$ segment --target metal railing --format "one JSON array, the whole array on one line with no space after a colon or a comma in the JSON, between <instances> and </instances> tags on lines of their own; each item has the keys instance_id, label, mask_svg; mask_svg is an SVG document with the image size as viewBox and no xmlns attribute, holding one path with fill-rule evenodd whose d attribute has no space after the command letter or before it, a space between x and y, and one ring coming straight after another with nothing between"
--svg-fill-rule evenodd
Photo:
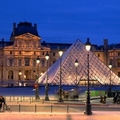
<instances>
[{"instance_id":1,"label":"metal railing","mask_svg":"<svg viewBox=\"0 0 120 120\"><path fill-rule=\"evenodd\" d=\"M19 105L10 105L10 107L13 113L14 112L20 112L18 113L23 112L28 112L39 113L37 112L41 113L39 112L44 113L78 113L82 111L84 111L84 106L79 107L81 106L74 106L70 105L72 106L68 105L35 105L37 104L33 105L23 105L17 104Z\"/></svg>"}]
</instances>

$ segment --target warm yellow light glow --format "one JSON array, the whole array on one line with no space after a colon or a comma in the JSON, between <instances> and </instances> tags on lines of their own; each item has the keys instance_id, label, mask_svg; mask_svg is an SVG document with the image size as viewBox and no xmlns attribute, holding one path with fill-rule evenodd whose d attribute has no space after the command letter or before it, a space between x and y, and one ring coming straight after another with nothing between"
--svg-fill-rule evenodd
<instances>
[{"instance_id":1,"label":"warm yellow light glow","mask_svg":"<svg viewBox=\"0 0 120 120\"><path fill-rule=\"evenodd\" d=\"M26 75L24 75L24 78L26 78Z\"/></svg>"},{"instance_id":2,"label":"warm yellow light glow","mask_svg":"<svg viewBox=\"0 0 120 120\"><path fill-rule=\"evenodd\" d=\"M42 71L40 75L42 76L44 73Z\"/></svg>"},{"instance_id":3,"label":"warm yellow light glow","mask_svg":"<svg viewBox=\"0 0 120 120\"><path fill-rule=\"evenodd\" d=\"M59 51L59 55L62 56L63 52L64 51Z\"/></svg>"},{"instance_id":4,"label":"warm yellow light glow","mask_svg":"<svg viewBox=\"0 0 120 120\"><path fill-rule=\"evenodd\" d=\"M90 51L91 45L90 40L89 42L89 38L87 38L87 42L85 44L86 50L89 51Z\"/></svg>"},{"instance_id":5,"label":"warm yellow light glow","mask_svg":"<svg viewBox=\"0 0 120 120\"><path fill-rule=\"evenodd\" d=\"M47 52L45 57L47 61L49 58L49 54Z\"/></svg>"},{"instance_id":6,"label":"warm yellow light glow","mask_svg":"<svg viewBox=\"0 0 120 120\"><path fill-rule=\"evenodd\" d=\"M22 73L23 72L19 71L19 75L22 75Z\"/></svg>"},{"instance_id":7,"label":"warm yellow light glow","mask_svg":"<svg viewBox=\"0 0 120 120\"><path fill-rule=\"evenodd\" d=\"M89 51L90 51L91 46L90 45L86 45L86 50Z\"/></svg>"},{"instance_id":8,"label":"warm yellow light glow","mask_svg":"<svg viewBox=\"0 0 120 120\"><path fill-rule=\"evenodd\" d=\"M41 58L37 57L36 62L38 65L40 63L40 59Z\"/></svg>"},{"instance_id":9,"label":"warm yellow light glow","mask_svg":"<svg viewBox=\"0 0 120 120\"><path fill-rule=\"evenodd\" d=\"M112 67L112 65L109 65L110 70Z\"/></svg>"},{"instance_id":10,"label":"warm yellow light glow","mask_svg":"<svg viewBox=\"0 0 120 120\"><path fill-rule=\"evenodd\" d=\"M79 64L77 58L74 64L76 68L77 67L78 67Z\"/></svg>"}]
</instances>

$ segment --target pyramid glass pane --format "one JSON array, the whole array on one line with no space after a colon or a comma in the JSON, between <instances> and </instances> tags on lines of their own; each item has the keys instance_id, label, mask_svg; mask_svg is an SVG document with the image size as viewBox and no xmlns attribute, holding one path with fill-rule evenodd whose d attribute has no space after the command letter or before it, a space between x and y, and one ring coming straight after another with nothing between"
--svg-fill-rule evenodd
<instances>
[{"instance_id":1,"label":"pyramid glass pane","mask_svg":"<svg viewBox=\"0 0 120 120\"><path fill-rule=\"evenodd\" d=\"M66 52L62 55L61 60L61 76L62 84L64 84L71 85L77 83L75 82L80 83L83 81L87 80L88 74L88 63L87 56L88 52L86 51L85 46L80 40L77 40L74 44L69 47ZM110 77L111 79L111 83L115 85L118 85L120 82L120 78L113 72L109 69L109 67L104 64L95 54L90 51L89 54L89 74L90 80L95 80L102 84L110 84ZM60 57L48 70L48 78L49 83L54 84L55 84L59 85L60 79ZM47 76L47 72L46 72L38 79L39 83L44 84L46 83ZM74 64L74 63L77 58L79 64L77 68L77 74L76 72L76 68ZM77 82L76 79L76 73L77 75Z\"/></svg>"}]
</instances>

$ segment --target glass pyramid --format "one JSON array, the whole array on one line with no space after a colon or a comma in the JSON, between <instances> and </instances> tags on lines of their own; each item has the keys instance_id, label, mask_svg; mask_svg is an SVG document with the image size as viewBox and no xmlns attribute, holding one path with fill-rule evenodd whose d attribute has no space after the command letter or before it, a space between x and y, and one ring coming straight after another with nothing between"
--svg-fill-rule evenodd
<instances>
[{"instance_id":1,"label":"glass pyramid","mask_svg":"<svg viewBox=\"0 0 120 120\"><path fill-rule=\"evenodd\" d=\"M78 84L85 84L85 80L87 84L88 71L88 67L87 52L84 44L78 39L78 40L68 48L66 52L65 51L61 58L61 76L62 84L67 85L73 85L77 83ZM96 81L101 84L110 84L110 80L112 85L117 85L120 83L120 79L115 73L111 71L109 67L104 64L95 54L90 51L89 54L89 78L91 82L92 80L92 84L96 84ZM59 85L60 79L60 57L48 70L48 81L50 84L54 84ZM38 77L38 82L41 84L45 84L46 82L47 77L46 77L47 72L45 72L39 79ZM76 69L74 63L77 58L79 64L76 71Z\"/></svg>"}]
</instances>

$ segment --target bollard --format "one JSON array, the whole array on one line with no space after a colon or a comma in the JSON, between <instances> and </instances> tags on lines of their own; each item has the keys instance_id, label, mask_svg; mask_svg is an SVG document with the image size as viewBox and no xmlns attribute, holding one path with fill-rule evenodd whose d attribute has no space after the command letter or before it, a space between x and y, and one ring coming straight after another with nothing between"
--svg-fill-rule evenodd
<instances>
[{"instance_id":1,"label":"bollard","mask_svg":"<svg viewBox=\"0 0 120 120\"><path fill-rule=\"evenodd\" d=\"M20 107L21 107L19 103L19 114L20 112Z\"/></svg>"},{"instance_id":2,"label":"bollard","mask_svg":"<svg viewBox=\"0 0 120 120\"><path fill-rule=\"evenodd\" d=\"M36 103L35 105L35 114L36 112Z\"/></svg>"},{"instance_id":3,"label":"bollard","mask_svg":"<svg viewBox=\"0 0 120 120\"><path fill-rule=\"evenodd\" d=\"M52 112L52 104L51 106L51 114Z\"/></svg>"},{"instance_id":4,"label":"bollard","mask_svg":"<svg viewBox=\"0 0 120 120\"><path fill-rule=\"evenodd\" d=\"M67 104L67 113L69 112L69 108L68 110L69 106Z\"/></svg>"},{"instance_id":5,"label":"bollard","mask_svg":"<svg viewBox=\"0 0 120 120\"><path fill-rule=\"evenodd\" d=\"M31 105L31 98L29 100Z\"/></svg>"}]
</instances>

